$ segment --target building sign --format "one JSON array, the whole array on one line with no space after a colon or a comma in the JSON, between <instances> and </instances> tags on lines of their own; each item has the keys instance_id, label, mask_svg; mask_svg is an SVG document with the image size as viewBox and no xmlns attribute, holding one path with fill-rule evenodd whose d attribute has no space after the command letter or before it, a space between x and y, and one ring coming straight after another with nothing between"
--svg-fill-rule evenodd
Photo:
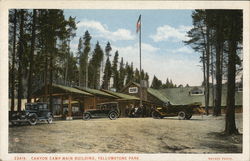
<instances>
[{"instance_id":1,"label":"building sign","mask_svg":"<svg viewBox=\"0 0 250 161\"><path fill-rule=\"evenodd\" d=\"M130 87L129 89L129 93L138 93L138 87Z\"/></svg>"}]
</instances>

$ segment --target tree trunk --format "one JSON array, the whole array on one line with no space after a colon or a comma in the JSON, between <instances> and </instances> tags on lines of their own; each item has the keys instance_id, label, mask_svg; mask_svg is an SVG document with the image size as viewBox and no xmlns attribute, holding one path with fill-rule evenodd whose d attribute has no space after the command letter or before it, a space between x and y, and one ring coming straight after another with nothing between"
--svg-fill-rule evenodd
<instances>
[{"instance_id":1,"label":"tree trunk","mask_svg":"<svg viewBox=\"0 0 250 161\"><path fill-rule=\"evenodd\" d=\"M89 73L88 68L88 56L87 56L86 60L85 64L86 62L86 69L85 74L86 72L85 77L85 88L88 88L89 81L88 80L88 75L89 77L88 73L89 75L88 71Z\"/></svg>"},{"instance_id":2,"label":"tree trunk","mask_svg":"<svg viewBox=\"0 0 250 161\"><path fill-rule=\"evenodd\" d=\"M214 98L214 91L215 93L214 86L214 64L213 66L214 60L214 54L211 52L210 56L211 54L211 73L212 79L211 77L212 81L212 107L213 109L215 105Z\"/></svg>"},{"instance_id":3,"label":"tree trunk","mask_svg":"<svg viewBox=\"0 0 250 161\"><path fill-rule=\"evenodd\" d=\"M207 78L206 80L206 70L205 55L205 51L202 52L202 56L203 70L203 79L204 85L203 83L204 88L205 100L205 109L207 116L208 114L208 108L206 102L207 104L207 97L205 96L207 96L206 92L207 94L207 89L206 82Z\"/></svg>"},{"instance_id":4,"label":"tree trunk","mask_svg":"<svg viewBox=\"0 0 250 161\"><path fill-rule=\"evenodd\" d=\"M222 82L223 70L224 60L223 62L224 56L223 52L224 50L224 44L225 43L221 44L221 53L220 58L221 56L220 60L220 64L221 62L220 67L220 74L221 72L220 79L220 83L221 81L220 86L220 107L218 109L218 116L222 115L221 114L221 106L222 92Z\"/></svg>"},{"instance_id":5,"label":"tree trunk","mask_svg":"<svg viewBox=\"0 0 250 161\"><path fill-rule=\"evenodd\" d=\"M52 94L53 93L52 89L53 75L53 64L52 66L53 62L52 53L49 55L51 56L50 59L50 69L49 84L49 107L52 112L53 101Z\"/></svg>"},{"instance_id":6,"label":"tree trunk","mask_svg":"<svg viewBox=\"0 0 250 161\"><path fill-rule=\"evenodd\" d=\"M228 76L227 95L227 102L226 119L226 123L225 130L226 134L238 134L238 130L236 129L235 118L235 82L236 64L236 59L237 45L237 41L235 40L237 36L236 24L234 20L232 17L233 20L231 22L232 24L230 25L231 31L231 33L229 39L229 44L228 63Z\"/></svg>"},{"instance_id":7,"label":"tree trunk","mask_svg":"<svg viewBox=\"0 0 250 161\"><path fill-rule=\"evenodd\" d=\"M19 63L18 72L18 111L21 111L21 105L22 105L21 103L23 95L22 78L22 71L23 71L22 67L22 63L24 51L24 44L23 46L24 40L24 10L21 10L20 15L21 16L20 23L19 36L20 34L19 41L19 61L18 65Z\"/></svg>"},{"instance_id":8,"label":"tree trunk","mask_svg":"<svg viewBox=\"0 0 250 161\"><path fill-rule=\"evenodd\" d=\"M221 112L221 104L222 86L222 71L221 66L222 60L221 60L223 52L223 42L224 44L223 35L222 22L221 15L218 14L218 24L216 26L216 61L216 87L215 92L216 90L215 99L215 104L214 111L213 115L215 116L219 116Z\"/></svg>"},{"instance_id":9,"label":"tree trunk","mask_svg":"<svg viewBox=\"0 0 250 161\"><path fill-rule=\"evenodd\" d=\"M79 67L78 80L78 85L80 88L81 84L81 77L82 69L81 71L80 59L79 61Z\"/></svg>"},{"instance_id":10,"label":"tree trunk","mask_svg":"<svg viewBox=\"0 0 250 161\"><path fill-rule=\"evenodd\" d=\"M12 64L11 79L11 112L15 111L14 110L15 104L15 67L16 51L16 32L17 28L16 30L17 26L17 11L15 8L14 13L14 22L13 22L14 24L13 33L14 31L13 35L14 39L13 40L13 44L12 59Z\"/></svg>"},{"instance_id":11,"label":"tree trunk","mask_svg":"<svg viewBox=\"0 0 250 161\"><path fill-rule=\"evenodd\" d=\"M30 57L29 71L28 84L27 98L27 102L30 103L31 101L32 87L33 81L32 77L33 78L32 76L33 72L33 62L34 60L33 59L35 46L36 32L35 34L36 30L36 9L33 9L33 17L32 32L31 44Z\"/></svg>"},{"instance_id":12,"label":"tree trunk","mask_svg":"<svg viewBox=\"0 0 250 161\"><path fill-rule=\"evenodd\" d=\"M210 73L209 75L210 67L210 34L209 27L207 27L206 37L207 41L206 48L206 101L205 99L206 103L205 101L206 110L206 114L209 115L209 109L208 111L209 105L209 96L210 92L209 85L209 77Z\"/></svg>"},{"instance_id":13,"label":"tree trunk","mask_svg":"<svg viewBox=\"0 0 250 161\"><path fill-rule=\"evenodd\" d=\"M209 101L209 65L210 67L209 60L209 40L210 42L209 37L209 27L207 23L206 26L207 30L205 32L202 25L199 25L204 42L204 50L206 51L203 51L203 61L202 59L203 64L203 68L204 82L204 87L205 103L205 107L206 115L209 115L209 109L208 111ZM207 20L208 22L208 19Z\"/></svg>"},{"instance_id":14,"label":"tree trunk","mask_svg":"<svg viewBox=\"0 0 250 161\"><path fill-rule=\"evenodd\" d=\"M45 64L44 79L44 85L45 89L44 87L45 92L44 90L44 96L43 101L46 102L47 102L48 90L47 76L48 74L48 59L47 50L45 50Z\"/></svg>"},{"instance_id":15,"label":"tree trunk","mask_svg":"<svg viewBox=\"0 0 250 161\"><path fill-rule=\"evenodd\" d=\"M53 99L52 95L53 91L52 92L53 86L52 88L53 78L53 54L52 52L56 51L54 50L55 48L55 42L51 42L53 43L52 48L50 52L50 63L49 67L50 71L49 80L49 107L52 112L53 108Z\"/></svg>"},{"instance_id":16,"label":"tree trunk","mask_svg":"<svg viewBox=\"0 0 250 161\"><path fill-rule=\"evenodd\" d=\"M68 72L69 64L70 50L70 40L68 40L68 52L66 56L66 66L65 79L65 85L68 85L69 80L68 77Z\"/></svg>"}]
</instances>

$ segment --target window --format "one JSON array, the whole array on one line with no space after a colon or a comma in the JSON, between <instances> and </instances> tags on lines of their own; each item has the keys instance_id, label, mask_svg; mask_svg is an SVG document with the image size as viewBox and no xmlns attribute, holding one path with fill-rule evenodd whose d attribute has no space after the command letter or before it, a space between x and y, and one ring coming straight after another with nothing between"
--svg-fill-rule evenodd
<instances>
[{"instance_id":1,"label":"window","mask_svg":"<svg viewBox=\"0 0 250 161\"><path fill-rule=\"evenodd\" d=\"M129 93L138 93L138 87L130 87L129 89Z\"/></svg>"},{"instance_id":2,"label":"window","mask_svg":"<svg viewBox=\"0 0 250 161\"><path fill-rule=\"evenodd\" d=\"M79 107L75 106L72 107L72 112L76 112L80 111Z\"/></svg>"},{"instance_id":3,"label":"window","mask_svg":"<svg viewBox=\"0 0 250 161\"><path fill-rule=\"evenodd\" d=\"M241 87L236 87L235 91L238 92L243 92L243 88Z\"/></svg>"},{"instance_id":4,"label":"window","mask_svg":"<svg viewBox=\"0 0 250 161\"><path fill-rule=\"evenodd\" d=\"M56 115L60 115L61 113L61 105L59 104L54 104L53 107L53 114Z\"/></svg>"},{"instance_id":5,"label":"window","mask_svg":"<svg viewBox=\"0 0 250 161\"><path fill-rule=\"evenodd\" d=\"M204 94L203 90L196 88L194 89L193 89L188 93L191 95L203 95Z\"/></svg>"}]
</instances>

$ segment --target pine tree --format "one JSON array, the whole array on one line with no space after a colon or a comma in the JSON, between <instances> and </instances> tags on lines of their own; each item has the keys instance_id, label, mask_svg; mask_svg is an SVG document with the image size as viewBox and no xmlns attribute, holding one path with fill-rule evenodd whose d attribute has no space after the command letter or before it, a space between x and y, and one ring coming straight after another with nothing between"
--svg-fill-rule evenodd
<instances>
[{"instance_id":1,"label":"pine tree","mask_svg":"<svg viewBox=\"0 0 250 161\"><path fill-rule=\"evenodd\" d=\"M86 31L83 37L84 43L84 47L83 54L80 58L80 63L81 75L83 79L82 81L81 79L81 84L83 84L83 86L88 87L88 84L90 84L89 79L92 79L90 78L89 77L89 73L91 73L87 70L92 67L88 67L88 61L89 53L91 49L91 45L90 42L92 38L88 31Z\"/></svg>"},{"instance_id":2,"label":"pine tree","mask_svg":"<svg viewBox=\"0 0 250 161\"><path fill-rule=\"evenodd\" d=\"M205 108L208 116L209 95L209 80L210 74L209 76L210 66L210 52L211 44L210 42L212 41L210 35L211 35L210 31L209 22L211 18L207 15L206 10L195 10L192 14L193 21L193 25L194 27L189 31L188 32L188 38L189 36L191 40L185 41L186 44L191 46L195 51L200 53L202 54L201 59L203 71L203 77L205 84L204 89L205 87Z\"/></svg>"},{"instance_id":3,"label":"pine tree","mask_svg":"<svg viewBox=\"0 0 250 161\"><path fill-rule=\"evenodd\" d=\"M71 53L73 52L69 53L68 60L68 70L72 72L69 72L68 74L68 78L69 82L71 85L75 85L77 84L79 75L78 74L77 61L77 57L74 57L73 53Z\"/></svg>"},{"instance_id":4,"label":"pine tree","mask_svg":"<svg viewBox=\"0 0 250 161\"><path fill-rule=\"evenodd\" d=\"M122 89L124 86L125 76L126 72L124 67L123 58L121 58L120 66L119 70L119 74L118 87L117 91L118 89L118 91Z\"/></svg>"},{"instance_id":5,"label":"pine tree","mask_svg":"<svg viewBox=\"0 0 250 161\"><path fill-rule=\"evenodd\" d=\"M145 74L144 81L145 79L148 83L149 79L149 76L147 72Z\"/></svg>"},{"instance_id":6,"label":"pine tree","mask_svg":"<svg viewBox=\"0 0 250 161\"><path fill-rule=\"evenodd\" d=\"M115 53L115 54L112 64L112 70L113 84L113 88L118 89L119 74L117 69L118 65L118 60L119 54L117 50Z\"/></svg>"},{"instance_id":7,"label":"pine tree","mask_svg":"<svg viewBox=\"0 0 250 161\"><path fill-rule=\"evenodd\" d=\"M215 14L215 19L217 22L215 26L215 30L216 54L216 83L215 92L216 90L215 99L215 104L213 116L217 116L221 115L221 110L222 86L222 66L223 60L222 62L223 55L224 37L223 15L221 14L224 14L219 12L221 11L215 11L215 13L211 13L211 15Z\"/></svg>"},{"instance_id":8,"label":"pine tree","mask_svg":"<svg viewBox=\"0 0 250 161\"><path fill-rule=\"evenodd\" d=\"M127 75L126 84L128 84L130 82L134 81L134 76L133 63L130 64L132 65L128 65L127 63L126 67L126 71Z\"/></svg>"},{"instance_id":9,"label":"pine tree","mask_svg":"<svg viewBox=\"0 0 250 161\"><path fill-rule=\"evenodd\" d=\"M82 66L80 62L81 62L81 58L83 57L83 42L81 36L79 39L77 52L78 64L79 71L78 76L78 86L81 86L84 81L82 78L83 78L83 74L82 70L84 69L81 68Z\"/></svg>"},{"instance_id":10,"label":"pine tree","mask_svg":"<svg viewBox=\"0 0 250 161\"><path fill-rule=\"evenodd\" d=\"M22 79L23 75L23 68L22 64L24 53L24 41L25 43L24 38L24 18L25 10L21 9L20 14L20 19L19 36L19 40L18 57L18 101L17 108L18 106L18 111L21 111L21 100L23 97L23 83Z\"/></svg>"},{"instance_id":11,"label":"pine tree","mask_svg":"<svg viewBox=\"0 0 250 161\"><path fill-rule=\"evenodd\" d=\"M172 79L170 79L170 87L168 88L173 88L174 86L173 81L172 83Z\"/></svg>"},{"instance_id":12,"label":"pine tree","mask_svg":"<svg viewBox=\"0 0 250 161\"><path fill-rule=\"evenodd\" d=\"M125 84L127 85L129 81L128 82L128 78L129 74L128 76L129 72L129 66L128 62L126 62L125 69Z\"/></svg>"},{"instance_id":13,"label":"pine tree","mask_svg":"<svg viewBox=\"0 0 250 161\"><path fill-rule=\"evenodd\" d=\"M228 32L227 37L229 46L228 59L228 80L227 89L228 87L227 94L227 102L226 119L226 123L225 130L226 134L237 134L239 133L236 127L235 120L235 84L236 72L237 56L238 44L242 44L242 40L243 34L242 36L243 28L243 14L242 10L227 10L226 13L228 20L227 26Z\"/></svg>"},{"instance_id":14,"label":"pine tree","mask_svg":"<svg viewBox=\"0 0 250 161\"><path fill-rule=\"evenodd\" d=\"M169 88L170 88L170 83L168 78L167 77L166 83L166 87Z\"/></svg>"},{"instance_id":15,"label":"pine tree","mask_svg":"<svg viewBox=\"0 0 250 161\"><path fill-rule=\"evenodd\" d=\"M111 56L110 53L112 49L110 42L108 42L105 48L105 56L108 58Z\"/></svg>"},{"instance_id":16,"label":"pine tree","mask_svg":"<svg viewBox=\"0 0 250 161\"><path fill-rule=\"evenodd\" d=\"M154 74L154 77L152 81L151 88L158 89L160 89L162 87L162 83Z\"/></svg>"},{"instance_id":17,"label":"pine tree","mask_svg":"<svg viewBox=\"0 0 250 161\"><path fill-rule=\"evenodd\" d=\"M57 78L64 79L65 74L65 69L71 70L75 62L71 60L69 44L71 38L75 35L74 31L76 28L75 23L75 19L71 17L67 21L63 14L63 10L33 9L35 10L15 10L17 15L13 17L16 22L16 33L15 32L13 28L10 34L10 40L16 39L17 45L14 43L10 44L10 48L15 51L16 45L18 49L17 52L18 62L13 63L18 69L18 76L10 81L17 81L18 89L18 110L21 110L21 99L27 96L27 101L30 102L32 92L43 85L45 85L44 97L44 101L48 101L46 96L50 95L50 107L52 107L52 99L51 95L52 91L52 82ZM70 72L66 78L71 82L76 80L70 77ZM12 15L10 11L10 18ZM13 55L12 58L17 57ZM18 38L16 34L18 32ZM66 59L67 63L64 63ZM68 56L68 61L66 58Z\"/></svg>"},{"instance_id":18,"label":"pine tree","mask_svg":"<svg viewBox=\"0 0 250 161\"><path fill-rule=\"evenodd\" d=\"M145 74L143 68L141 71L140 77L141 75L141 80L145 80Z\"/></svg>"},{"instance_id":19,"label":"pine tree","mask_svg":"<svg viewBox=\"0 0 250 161\"><path fill-rule=\"evenodd\" d=\"M67 71L69 63L68 64L67 55L68 57L70 52L69 43L71 38L75 35L74 32L76 28L74 18L69 18L69 20L66 20L63 14L63 10L54 9L52 10L38 10L38 27L37 25L38 48L40 48L40 52L34 60L37 61L39 57L42 68L42 70L38 68L37 69L42 71L43 73L36 72L37 77L43 78L45 87L45 94L44 101L47 101L47 95L49 94L50 109L52 107L52 83L54 80L54 76L58 75L62 75L65 81L68 80L68 73L63 71ZM63 52L59 52L58 47L58 42L63 42L66 50ZM61 61L64 62L60 64L56 62ZM62 61L62 58L62 57L66 58ZM65 70L61 69L59 68L64 68Z\"/></svg>"},{"instance_id":20,"label":"pine tree","mask_svg":"<svg viewBox=\"0 0 250 161\"><path fill-rule=\"evenodd\" d=\"M12 32L13 33L12 37L13 39L11 43L11 39L10 41L10 45L12 43L12 61L10 73L11 83L10 82L11 87L10 85L11 91L11 112L15 111L14 110L15 104L15 84L16 80L15 76L16 66L16 45L17 29L17 18L18 14L16 9L13 9L15 10L11 13L12 10L10 10L10 21L11 23L9 24L13 24L13 30L11 26L10 28L10 36Z\"/></svg>"},{"instance_id":21,"label":"pine tree","mask_svg":"<svg viewBox=\"0 0 250 161\"><path fill-rule=\"evenodd\" d=\"M89 79L90 88L92 88L96 89L100 88L100 71L101 63L103 59L103 54L104 56L103 49L102 51L100 44L99 46L99 42L97 42L94 50L93 53L92 57L89 63L89 68L90 70L88 71Z\"/></svg>"},{"instance_id":22,"label":"pine tree","mask_svg":"<svg viewBox=\"0 0 250 161\"><path fill-rule=\"evenodd\" d=\"M109 59L109 57L107 57L106 63L104 71L103 79L102 88L105 89L109 89L110 79L112 75L112 72L111 63Z\"/></svg>"},{"instance_id":23,"label":"pine tree","mask_svg":"<svg viewBox=\"0 0 250 161\"><path fill-rule=\"evenodd\" d=\"M65 81L66 82L67 82L71 84L76 80L71 80L69 76L70 75L69 71L69 66L71 65L69 61L70 61L71 54L70 51L70 44L71 38L75 37L75 35L76 35L74 31L76 30L75 18L72 18L71 15L67 21L66 22L66 26L67 24L66 29L65 36L64 35L64 33L62 37L64 37L66 37L61 39L66 39L67 43L67 51L66 64L65 62L66 66Z\"/></svg>"},{"instance_id":24,"label":"pine tree","mask_svg":"<svg viewBox=\"0 0 250 161\"><path fill-rule=\"evenodd\" d=\"M107 58L104 70L103 80L102 87L104 89L108 89L110 84L110 80L112 73L111 64L109 58L111 56L110 53L112 49L110 43L108 42L105 48L105 54Z\"/></svg>"},{"instance_id":25,"label":"pine tree","mask_svg":"<svg viewBox=\"0 0 250 161\"><path fill-rule=\"evenodd\" d=\"M134 73L135 73L134 77L134 81L137 83L140 83L140 73L138 69L136 68Z\"/></svg>"},{"instance_id":26,"label":"pine tree","mask_svg":"<svg viewBox=\"0 0 250 161\"><path fill-rule=\"evenodd\" d=\"M29 58L30 58L29 63L29 69L28 84L27 101L29 104L31 101L32 88L33 78L33 69L34 59L33 61L35 47L36 33L36 27L37 23L36 21L37 17L36 13L37 13L36 9L33 9L33 14L32 29L31 46Z\"/></svg>"}]
</instances>

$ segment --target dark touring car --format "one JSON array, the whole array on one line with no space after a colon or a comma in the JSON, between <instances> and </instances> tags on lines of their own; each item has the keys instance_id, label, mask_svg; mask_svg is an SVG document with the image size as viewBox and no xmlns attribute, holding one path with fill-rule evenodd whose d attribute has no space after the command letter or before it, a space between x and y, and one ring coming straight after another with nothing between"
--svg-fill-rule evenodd
<instances>
[{"instance_id":1,"label":"dark touring car","mask_svg":"<svg viewBox=\"0 0 250 161\"><path fill-rule=\"evenodd\" d=\"M96 118L107 117L112 120L113 120L117 119L120 115L120 112L118 107L118 103L116 102L107 102L109 103L105 103L99 104L97 105L97 109L90 109L84 112L83 117L84 120L89 120L91 118Z\"/></svg>"},{"instance_id":2,"label":"dark touring car","mask_svg":"<svg viewBox=\"0 0 250 161\"><path fill-rule=\"evenodd\" d=\"M25 110L20 112L14 111L16 112L10 112L9 118L11 123L14 125L17 125L21 123L28 123L31 125L36 125L38 121L45 121L50 124L53 120L53 116L51 111L49 110L48 105L47 103L41 102L38 102L34 103L27 103L25 106Z\"/></svg>"},{"instance_id":3,"label":"dark touring car","mask_svg":"<svg viewBox=\"0 0 250 161\"><path fill-rule=\"evenodd\" d=\"M152 117L155 118L160 118L169 117L178 116L178 119L182 120L186 119L188 120L192 118L193 113L197 112L202 114L206 112L200 107L201 104L197 102L194 103L186 105L173 105L169 104L165 107L159 107L155 108L153 112L152 113Z\"/></svg>"}]
</instances>

